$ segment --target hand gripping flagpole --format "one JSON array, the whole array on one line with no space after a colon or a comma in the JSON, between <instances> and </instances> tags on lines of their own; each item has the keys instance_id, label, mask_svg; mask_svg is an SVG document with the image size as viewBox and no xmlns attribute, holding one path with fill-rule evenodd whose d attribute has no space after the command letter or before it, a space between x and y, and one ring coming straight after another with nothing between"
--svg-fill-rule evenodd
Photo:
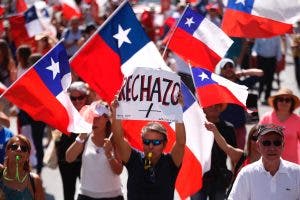
<instances>
[{"instance_id":1,"label":"hand gripping flagpole","mask_svg":"<svg viewBox=\"0 0 300 200\"><path fill-rule=\"evenodd\" d=\"M162 54L163 59L164 58L167 48L168 47L172 37L173 37L174 33L178 26L180 21L181 21L182 18L186 11L189 6L189 4L187 4L178 21L176 22L175 27L173 24L173 27L171 29L170 35L167 41L166 45Z\"/></svg>"}]
</instances>

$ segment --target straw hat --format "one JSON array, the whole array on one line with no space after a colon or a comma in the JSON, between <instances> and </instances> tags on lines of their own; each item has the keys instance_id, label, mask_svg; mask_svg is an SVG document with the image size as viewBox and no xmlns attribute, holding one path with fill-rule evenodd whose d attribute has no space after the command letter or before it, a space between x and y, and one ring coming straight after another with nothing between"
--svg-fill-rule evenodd
<instances>
[{"instance_id":1,"label":"straw hat","mask_svg":"<svg viewBox=\"0 0 300 200\"><path fill-rule=\"evenodd\" d=\"M274 107L273 103L275 98L280 96L284 96L283 95L291 97L294 100L295 104L295 108L299 107L300 105L300 101L298 97L294 95L292 91L289 89L285 88L281 88L277 93L272 96L271 95L268 99L268 104L272 107Z\"/></svg>"}]
</instances>

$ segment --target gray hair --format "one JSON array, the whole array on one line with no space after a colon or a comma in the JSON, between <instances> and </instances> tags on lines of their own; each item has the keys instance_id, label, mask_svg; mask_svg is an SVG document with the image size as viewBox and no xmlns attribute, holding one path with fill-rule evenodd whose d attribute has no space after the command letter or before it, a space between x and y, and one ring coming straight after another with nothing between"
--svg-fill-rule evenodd
<instances>
[{"instance_id":1,"label":"gray hair","mask_svg":"<svg viewBox=\"0 0 300 200\"><path fill-rule=\"evenodd\" d=\"M76 81L74 82L73 82L70 86L68 90L69 92L74 91L78 91L82 93L82 94L89 95L89 87L87 83L80 81Z\"/></svg>"}]
</instances>

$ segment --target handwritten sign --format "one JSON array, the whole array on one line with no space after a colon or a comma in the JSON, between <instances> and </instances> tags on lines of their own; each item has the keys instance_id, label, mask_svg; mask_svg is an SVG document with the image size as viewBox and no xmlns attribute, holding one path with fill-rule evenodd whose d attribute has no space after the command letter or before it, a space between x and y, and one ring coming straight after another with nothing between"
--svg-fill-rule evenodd
<instances>
[{"instance_id":1,"label":"handwritten sign","mask_svg":"<svg viewBox=\"0 0 300 200\"><path fill-rule=\"evenodd\" d=\"M116 112L116 117L119 119L142 120L155 120L171 122L181 122L182 120L183 113L181 105L178 102L178 95L180 88L180 77L176 73L163 70L147 68L137 68L133 73L133 74L127 77L120 91L118 99L119 105Z\"/></svg>"}]
</instances>

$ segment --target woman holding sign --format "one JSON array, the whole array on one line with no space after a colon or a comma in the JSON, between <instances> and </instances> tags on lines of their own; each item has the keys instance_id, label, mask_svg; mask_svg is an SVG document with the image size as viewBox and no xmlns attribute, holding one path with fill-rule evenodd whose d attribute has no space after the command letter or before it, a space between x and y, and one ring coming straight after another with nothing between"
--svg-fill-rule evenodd
<instances>
[{"instance_id":1,"label":"woman holding sign","mask_svg":"<svg viewBox=\"0 0 300 200\"><path fill-rule=\"evenodd\" d=\"M122 172L123 166L117 154L114 150L112 143L110 142L111 128L111 124L109 119L110 113L108 105L104 101L99 100L88 106L85 106L81 112L86 119L93 123L93 130L90 135L84 134L78 135L74 143L69 148L66 153L66 160L70 162L74 161L82 152L82 162L80 186L77 200L107 199L114 200L123 200L121 188L121 181L119 175Z\"/></svg>"},{"instance_id":2,"label":"woman holding sign","mask_svg":"<svg viewBox=\"0 0 300 200\"><path fill-rule=\"evenodd\" d=\"M168 200L173 200L174 196L175 182L182 163L186 141L185 128L183 122L179 123L176 123L175 127L176 137L176 141L170 153L164 154L163 152L167 143L167 132L164 126L157 122L151 122L142 128L141 132L142 134L143 152L138 151L130 146L128 142L124 138L123 130L121 124L121 120L116 119L116 109L118 105L117 99L112 102L112 129L114 134L113 137L117 150L120 154L121 159L125 165L128 171L127 192L127 198L130 200L161 199ZM183 99L180 93L178 101L183 105Z\"/></svg>"}]
</instances>

